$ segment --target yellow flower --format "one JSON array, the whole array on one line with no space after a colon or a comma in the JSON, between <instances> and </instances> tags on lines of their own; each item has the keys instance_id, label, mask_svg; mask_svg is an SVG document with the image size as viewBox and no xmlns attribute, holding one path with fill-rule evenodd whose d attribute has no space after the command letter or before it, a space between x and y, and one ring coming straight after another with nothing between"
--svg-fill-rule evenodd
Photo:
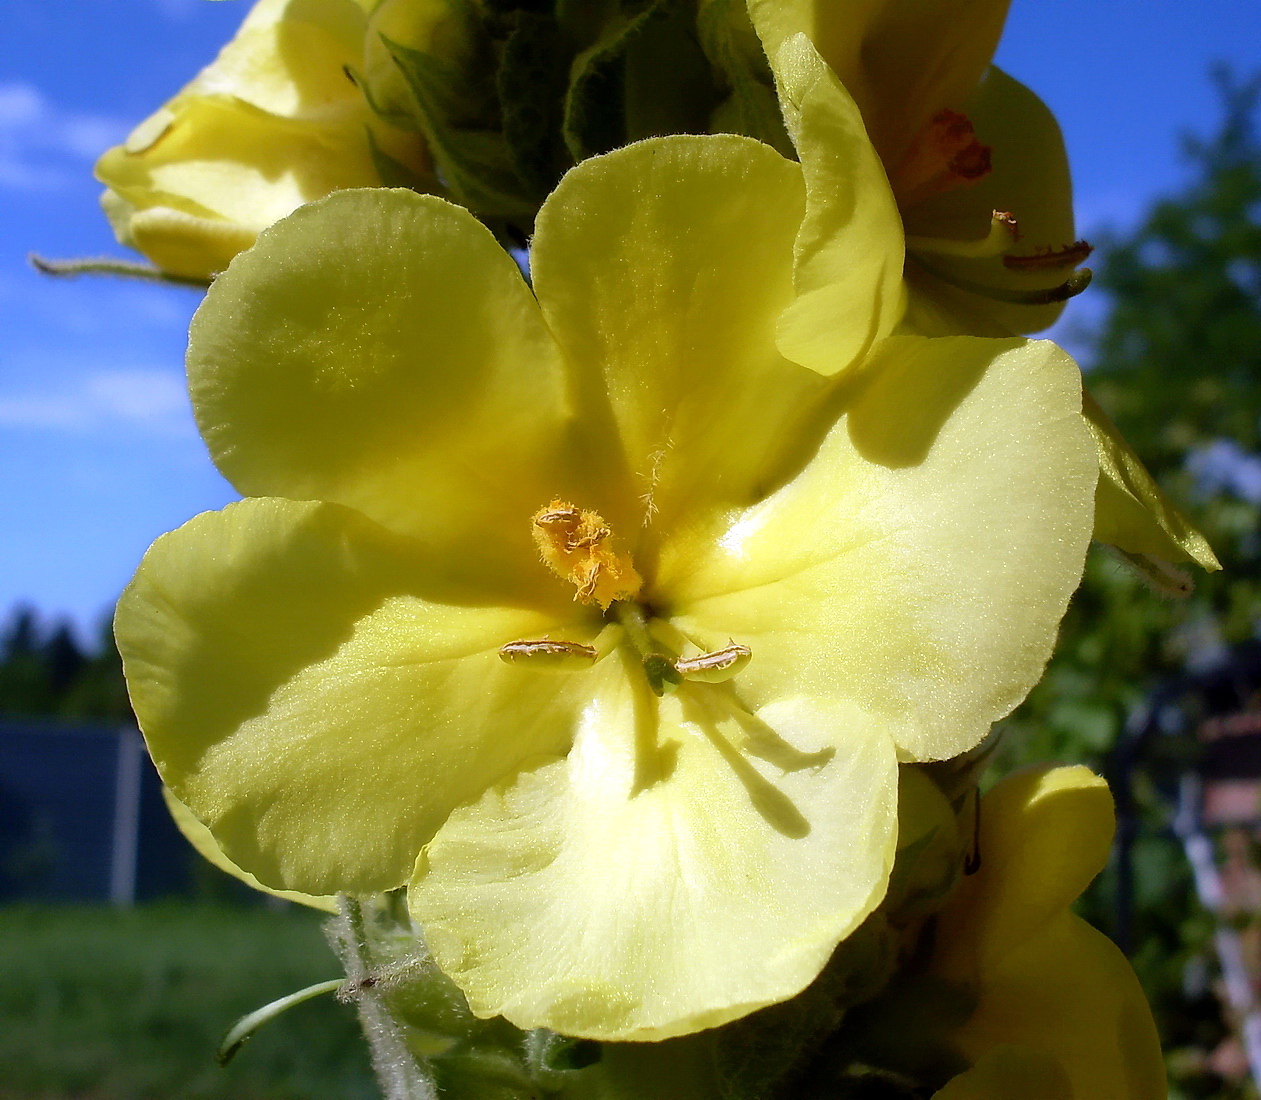
<instances>
[{"instance_id":1,"label":"yellow flower","mask_svg":"<svg viewBox=\"0 0 1261 1100\"><path fill-rule=\"evenodd\" d=\"M967 333L995 337L1022 330L1021 317L1049 307L1005 306L997 313L984 300L938 283L930 295L910 262L903 282L904 244L895 194L866 134L864 119L836 107L832 73L804 34L797 34L782 43L773 63L782 107L810 186L810 226L797 276L801 295L781 324L780 350L789 358L828 375L858 361L858 350L894 330L936 336ZM1149 558L1176 564L1193 562L1210 571L1221 567L1206 540L1170 502L1110 420L1087 391L1082 410L1096 445L1100 471L1097 493L1095 537L1124 551L1144 570ZM1005 177L996 170L991 187L1007 186L1028 199L1016 205L1031 212L1036 224L1071 226L1068 177L1054 120L1028 93L994 71L981 88L1006 88L1008 92L988 102L1000 131L1011 135L1013 173ZM842 356L835 341L811 335L829 333L823 319L828 313L845 319L850 334L865 333L866 343L848 344ZM978 217L990 207L990 179L975 188L962 188L940 197L942 202L974 203ZM753 10L785 17L811 5L788 4ZM877 287L878 311L870 310L870 297L854 293L854 286ZM1053 146L1062 171L1044 162L1044 153ZM911 46L937 40L924 33L909 37ZM869 227L866 240L849 227L856 222ZM863 330L858 315L874 318L872 330ZM992 5L968 4L975 14ZM958 5L944 4L933 11L951 11ZM1054 129L1055 141L1038 143ZM833 226L847 227L839 240ZM906 5L889 1L895 13Z\"/></svg>"},{"instance_id":2,"label":"yellow flower","mask_svg":"<svg viewBox=\"0 0 1261 1100\"><path fill-rule=\"evenodd\" d=\"M343 188L377 185L401 174L422 182L429 177L424 145L417 137L392 130L376 119L345 70L362 58L366 16L357 0L259 0L219 57L170 102L135 129L125 144L107 151L96 166L97 177L108 186L102 201L120 242L139 250L167 273L204 279L224 269L233 255L252 244L258 232L303 203Z\"/></svg>"},{"instance_id":3,"label":"yellow flower","mask_svg":"<svg viewBox=\"0 0 1261 1100\"><path fill-rule=\"evenodd\" d=\"M980 871L965 882L940 915L932 974L971 989L978 1000L974 1012L954 1034L954 1042L974 1067L936 1093L940 1100L1045 1098L1049 1100L1161 1100L1166 1093L1159 1039L1145 997L1127 960L1112 942L1073 913L1070 905L1107 862L1114 825L1112 802L1104 781L1081 767L1062 767L1020 773L999 784L981 803Z\"/></svg>"},{"instance_id":4,"label":"yellow flower","mask_svg":"<svg viewBox=\"0 0 1261 1100\"><path fill-rule=\"evenodd\" d=\"M794 34L805 33L857 102L872 140L884 164L906 222L910 259L907 274L917 292L963 316L976 315L1011 332L1033 332L1048 327L1059 316L1064 296L1056 293L1090 249L1075 240L1068 166L1061 133L1051 113L1036 95L990 63L1005 20L1010 0L863 0L842 4L805 0L748 0L753 21L771 59ZM1043 304L1019 304L1018 298L1045 297Z\"/></svg>"},{"instance_id":5,"label":"yellow flower","mask_svg":"<svg viewBox=\"0 0 1261 1100\"><path fill-rule=\"evenodd\" d=\"M973 746L1038 678L1083 562L1096 472L1073 363L1051 344L966 337L879 339L883 269L864 250L897 251L864 216L863 165L851 165L852 223L809 200L802 166L747 138L677 136L635 144L572 169L540 211L530 259L533 286L470 213L433 196L381 189L339 193L302 208L268 231L215 282L192 327L188 373L200 426L220 469L249 500L197 519L154 545L118 608L118 632L134 704L162 776L234 863L274 889L369 894L409 884L410 904L436 957L479 1013L593 1038L656 1039L716 1025L799 992L883 896L895 845L897 760L947 757ZM864 363L831 379L783 358L775 344L784 331L824 359L828 342ZM851 106L832 80L834 126L852 128ZM839 279L851 298L839 319L825 308Z\"/></svg>"}]
</instances>

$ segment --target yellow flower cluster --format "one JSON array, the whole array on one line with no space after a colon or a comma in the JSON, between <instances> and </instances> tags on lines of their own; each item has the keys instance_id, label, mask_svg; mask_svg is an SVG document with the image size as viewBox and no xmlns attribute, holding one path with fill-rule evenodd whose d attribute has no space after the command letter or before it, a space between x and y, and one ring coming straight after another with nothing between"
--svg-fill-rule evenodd
<instances>
[{"instance_id":1,"label":"yellow flower cluster","mask_svg":"<svg viewBox=\"0 0 1261 1100\"><path fill-rule=\"evenodd\" d=\"M1053 119L1035 96L989 64L1007 8L1002 0L697 2L648 21L611 2L581 40L582 5L558 4L556 17L431 0L261 0L219 59L98 167L118 234L173 274L216 277L192 325L187 369L198 424L217 466L246 499L157 540L120 603L116 629L135 709L183 829L205 854L264 889L316 903L405 889L412 919L475 1015L607 1042L666 1040L625 1059L676 1057L677 1043L802 994L861 927L915 940L931 912L939 933L924 979L968 989L975 1003L946 1039L951 1055L928 1076L941 1097L1156 1098L1163 1085L1151 1019L1126 962L1066 909L1101 864L1111 830L1107 788L1079 768L1009 779L983 801L980 872L964 879L952 808L914 766L970 752L1040 678L1093 532L1138 557L1217 564L1087 396L1076 365L1056 346L1017 335L1047 326L1080 282L1063 148ZM703 46L708 126L766 133L684 133L671 122L597 157L574 154L591 129L592 74L618 73L625 118L679 119L643 88ZM547 70L503 60L582 40L551 116L506 110L516 74ZM574 164L525 216L504 199L503 164L563 144ZM498 65L499 130L485 122L483 53ZM531 231L527 281L502 239L523 217ZM936 824L915 830L906 791L923 780ZM892 1034L910 1034L895 1000L884 1007ZM758 111L769 95L782 143ZM476 33L499 27L488 54Z\"/></svg>"}]
</instances>

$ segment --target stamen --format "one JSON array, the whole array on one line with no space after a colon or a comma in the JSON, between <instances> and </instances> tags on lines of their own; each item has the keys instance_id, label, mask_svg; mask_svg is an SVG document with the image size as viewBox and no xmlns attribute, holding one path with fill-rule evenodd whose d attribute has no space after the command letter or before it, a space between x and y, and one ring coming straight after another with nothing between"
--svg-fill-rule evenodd
<instances>
[{"instance_id":1,"label":"stamen","mask_svg":"<svg viewBox=\"0 0 1261 1100\"><path fill-rule=\"evenodd\" d=\"M946 109L939 112L916 135L903 159L891 174L890 181L899 207L905 209L932 196L974 183L991 172L991 149L976 138L973 125L966 115Z\"/></svg>"},{"instance_id":2,"label":"stamen","mask_svg":"<svg viewBox=\"0 0 1261 1100\"><path fill-rule=\"evenodd\" d=\"M1082 293L1091 283L1093 275L1091 269L1081 268L1074 272L1061 284L1045 289L1025 290L1008 287L998 287L981 283L958 276L928 262L918 253L908 253L908 257L927 273L958 289L997 301L1026 305L1042 305L1066 301Z\"/></svg>"},{"instance_id":3,"label":"stamen","mask_svg":"<svg viewBox=\"0 0 1261 1100\"><path fill-rule=\"evenodd\" d=\"M1048 248L1027 256L1007 255L1003 258L1004 265L1015 270L1037 270L1047 268L1073 268L1084 262L1093 252L1093 246L1084 240L1079 240L1074 243L1057 248Z\"/></svg>"},{"instance_id":4,"label":"stamen","mask_svg":"<svg viewBox=\"0 0 1261 1100\"><path fill-rule=\"evenodd\" d=\"M680 659L674 663L675 670L684 678L709 683L720 683L729 679L746 666L751 658L751 650L747 647L733 642L722 649L701 654L695 657Z\"/></svg>"},{"instance_id":5,"label":"stamen","mask_svg":"<svg viewBox=\"0 0 1261 1100\"><path fill-rule=\"evenodd\" d=\"M1012 214L996 210L992 212L990 229L986 237L976 240L956 240L917 236L907 236L906 245L908 251L921 252L958 257L983 259L1003 255L1019 238L1018 223Z\"/></svg>"},{"instance_id":6,"label":"stamen","mask_svg":"<svg viewBox=\"0 0 1261 1100\"><path fill-rule=\"evenodd\" d=\"M555 500L533 516L533 536L543 561L555 573L577 587L576 599L581 602L598 604L605 611L614 600L630 599L638 593L643 582L628 557L617 553L611 546L611 530L597 513L581 510L563 501Z\"/></svg>"},{"instance_id":7,"label":"stamen","mask_svg":"<svg viewBox=\"0 0 1261 1100\"><path fill-rule=\"evenodd\" d=\"M534 669L549 671L578 671L592 667L601 655L595 647L574 642L542 639L538 640L521 640L507 643L498 650L500 659L509 664L527 666Z\"/></svg>"},{"instance_id":8,"label":"stamen","mask_svg":"<svg viewBox=\"0 0 1261 1100\"><path fill-rule=\"evenodd\" d=\"M1133 553L1116 548L1112 548L1119 559L1131 568L1142 582L1158 595L1172 599L1185 599L1194 592L1194 581L1190 574L1183 570L1145 554Z\"/></svg>"}]
</instances>

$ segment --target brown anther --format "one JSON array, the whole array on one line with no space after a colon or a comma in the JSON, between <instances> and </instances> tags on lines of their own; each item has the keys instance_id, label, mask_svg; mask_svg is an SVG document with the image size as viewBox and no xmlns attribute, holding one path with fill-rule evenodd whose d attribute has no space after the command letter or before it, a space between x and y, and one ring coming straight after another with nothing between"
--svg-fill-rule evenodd
<instances>
[{"instance_id":1,"label":"brown anther","mask_svg":"<svg viewBox=\"0 0 1261 1100\"><path fill-rule=\"evenodd\" d=\"M1006 227L1012 239L1018 241L1021 235L1018 221L1014 214L1008 211L993 210L991 214L992 223L998 223Z\"/></svg>"},{"instance_id":2,"label":"brown anther","mask_svg":"<svg viewBox=\"0 0 1261 1100\"><path fill-rule=\"evenodd\" d=\"M751 651L748 647L734 642L722 649L705 653L689 658L681 658L674 663L675 670L685 678L717 683L728 679L745 666L751 658Z\"/></svg>"},{"instance_id":3,"label":"brown anther","mask_svg":"<svg viewBox=\"0 0 1261 1100\"><path fill-rule=\"evenodd\" d=\"M560 640L541 639L537 640L521 640L507 643L498 650L500 659L507 663L562 670L584 668L594 664L598 657L598 652L594 647L579 643Z\"/></svg>"},{"instance_id":4,"label":"brown anther","mask_svg":"<svg viewBox=\"0 0 1261 1100\"><path fill-rule=\"evenodd\" d=\"M1028 256L1007 255L1002 258L1004 266L1017 270L1063 269L1075 267L1084 262L1093 252L1093 246L1084 240L1079 240L1074 243L1056 248L1041 249Z\"/></svg>"}]
</instances>

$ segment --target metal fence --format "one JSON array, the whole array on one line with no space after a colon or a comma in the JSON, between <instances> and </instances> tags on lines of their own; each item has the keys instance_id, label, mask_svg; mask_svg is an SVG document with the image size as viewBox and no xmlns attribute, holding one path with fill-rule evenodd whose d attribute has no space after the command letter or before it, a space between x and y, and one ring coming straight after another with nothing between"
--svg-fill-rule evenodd
<instances>
[{"instance_id":1,"label":"metal fence","mask_svg":"<svg viewBox=\"0 0 1261 1100\"><path fill-rule=\"evenodd\" d=\"M4 721L0 723L0 900L107 902L120 906L190 889L194 855L169 818L162 798L160 782L135 728L28 721Z\"/></svg>"}]
</instances>

